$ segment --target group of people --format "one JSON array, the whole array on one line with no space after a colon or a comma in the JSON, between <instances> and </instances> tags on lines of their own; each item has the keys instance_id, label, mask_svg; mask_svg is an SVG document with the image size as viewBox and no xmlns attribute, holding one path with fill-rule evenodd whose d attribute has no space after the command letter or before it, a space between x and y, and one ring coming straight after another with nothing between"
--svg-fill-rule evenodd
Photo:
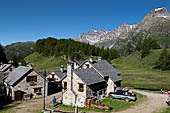
<instances>
[{"instance_id":1,"label":"group of people","mask_svg":"<svg viewBox=\"0 0 170 113\"><path fill-rule=\"evenodd\" d=\"M168 105L169 107L170 105L170 94L168 98L166 101L166 102Z\"/></svg>"},{"instance_id":2,"label":"group of people","mask_svg":"<svg viewBox=\"0 0 170 113\"><path fill-rule=\"evenodd\" d=\"M170 91L162 89L161 88L161 93L164 94L170 94L170 92ZM166 101L166 102L168 105L169 107L170 105L170 95L169 96Z\"/></svg>"}]
</instances>

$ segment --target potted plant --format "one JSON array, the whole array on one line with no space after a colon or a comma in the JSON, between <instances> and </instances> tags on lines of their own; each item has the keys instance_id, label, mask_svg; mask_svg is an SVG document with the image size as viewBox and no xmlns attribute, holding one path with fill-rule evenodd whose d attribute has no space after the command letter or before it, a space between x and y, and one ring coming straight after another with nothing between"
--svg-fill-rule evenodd
<instances>
[{"instance_id":1,"label":"potted plant","mask_svg":"<svg viewBox=\"0 0 170 113\"><path fill-rule=\"evenodd\" d=\"M85 90L82 88L80 88L79 91L82 92Z\"/></svg>"}]
</instances>

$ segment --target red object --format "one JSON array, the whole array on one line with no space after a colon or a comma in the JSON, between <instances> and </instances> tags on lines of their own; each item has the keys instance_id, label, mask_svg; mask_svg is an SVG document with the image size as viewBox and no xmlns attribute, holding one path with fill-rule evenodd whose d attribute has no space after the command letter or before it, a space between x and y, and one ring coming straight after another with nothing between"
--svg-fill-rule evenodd
<instances>
[{"instance_id":1,"label":"red object","mask_svg":"<svg viewBox=\"0 0 170 113\"><path fill-rule=\"evenodd\" d=\"M167 90L161 90L162 93L168 94L170 92Z\"/></svg>"},{"instance_id":2,"label":"red object","mask_svg":"<svg viewBox=\"0 0 170 113\"><path fill-rule=\"evenodd\" d=\"M105 105L106 104L102 104L100 105L104 107Z\"/></svg>"},{"instance_id":3,"label":"red object","mask_svg":"<svg viewBox=\"0 0 170 113\"><path fill-rule=\"evenodd\" d=\"M164 93L168 93L168 90L165 90Z\"/></svg>"}]
</instances>

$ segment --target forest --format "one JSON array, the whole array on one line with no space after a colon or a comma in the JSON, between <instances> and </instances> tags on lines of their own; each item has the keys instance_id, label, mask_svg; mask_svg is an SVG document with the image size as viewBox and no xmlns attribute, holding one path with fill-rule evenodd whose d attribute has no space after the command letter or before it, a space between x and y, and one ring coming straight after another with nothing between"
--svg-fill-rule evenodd
<instances>
[{"instance_id":1,"label":"forest","mask_svg":"<svg viewBox=\"0 0 170 113\"><path fill-rule=\"evenodd\" d=\"M34 52L38 52L38 53L43 55L44 56L48 57L53 56L57 57L56 58L65 56L68 59L74 60L73 59L79 60L83 60L88 57L92 55L93 56L101 56L103 60L104 59L110 61L113 59L120 57L116 49L104 49L104 47L100 48L86 43L83 43L75 41L72 39L62 39L58 40L55 38L54 38L49 37L45 39L41 39L37 40L36 44L34 48Z\"/></svg>"}]
</instances>

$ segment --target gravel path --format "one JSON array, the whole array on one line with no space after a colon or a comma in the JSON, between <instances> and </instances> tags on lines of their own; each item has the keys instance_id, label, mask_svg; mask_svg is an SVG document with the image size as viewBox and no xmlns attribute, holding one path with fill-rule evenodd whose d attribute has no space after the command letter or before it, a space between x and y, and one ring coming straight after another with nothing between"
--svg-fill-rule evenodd
<instances>
[{"instance_id":1,"label":"gravel path","mask_svg":"<svg viewBox=\"0 0 170 113\"><path fill-rule=\"evenodd\" d=\"M147 100L142 102L139 104L128 109L124 111L118 112L114 112L117 113L147 113L160 112L161 110L166 108L167 106L167 104L165 102L168 97L168 95L162 94L158 94L152 93L141 91L136 90L134 91L143 95L146 95L147 96Z\"/></svg>"},{"instance_id":2,"label":"gravel path","mask_svg":"<svg viewBox=\"0 0 170 113\"><path fill-rule=\"evenodd\" d=\"M159 112L167 107L168 107L166 103L165 102L168 97L168 95L163 94L159 94L147 92L135 90L134 91L143 95L146 95L147 97L148 98L144 101L126 110L118 112L113 112L116 113L148 113ZM30 100L22 102L18 105L15 108L16 113L33 113L37 111L38 110L42 109L43 105L43 99L32 99L34 100ZM47 97L46 100L46 104L49 104L52 100L53 96L55 96L57 98L61 97L61 93L58 93ZM94 112L87 112L90 113L96 113Z\"/></svg>"},{"instance_id":3,"label":"gravel path","mask_svg":"<svg viewBox=\"0 0 170 113\"><path fill-rule=\"evenodd\" d=\"M16 113L33 113L41 109L43 109L43 98L39 99L34 99L26 101L21 102L21 104L17 105L17 107L15 109ZM59 93L57 93L46 97L46 104L49 104L52 100L54 95L58 100L61 96L61 92Z\"/></svg>"}]
</instances>

